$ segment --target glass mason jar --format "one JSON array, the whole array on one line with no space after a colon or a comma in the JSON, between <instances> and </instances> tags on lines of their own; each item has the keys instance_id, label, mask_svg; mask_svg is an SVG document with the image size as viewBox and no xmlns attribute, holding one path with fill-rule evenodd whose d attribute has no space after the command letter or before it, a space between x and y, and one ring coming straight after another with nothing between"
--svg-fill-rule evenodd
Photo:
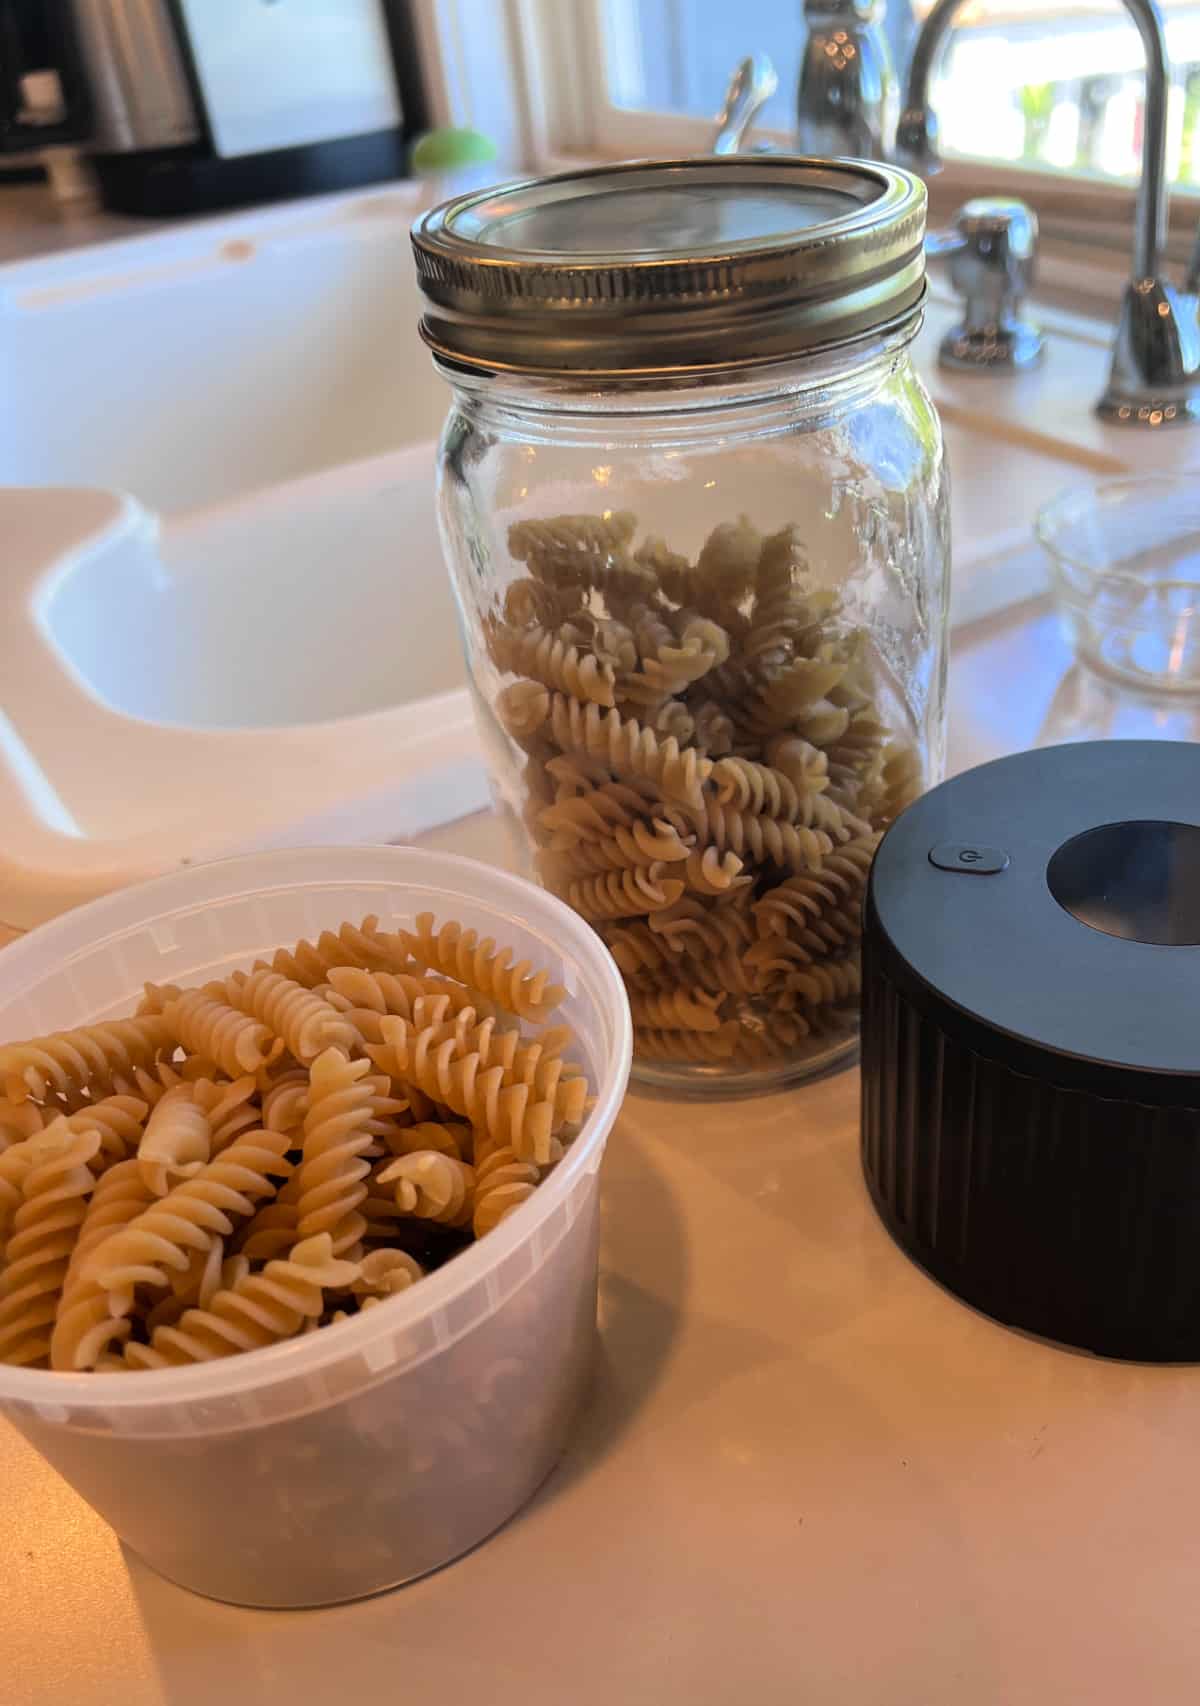
<instances>
[{"instance_id":1,"label":"glass mason jar","mask_svg":"<svg viewBox=\"0 0 1200 1706\"><path fill-rule=\"evenodd\" d=\"M612 166L459 198L419 221L413 237L425 306L422 331L454 393L439 455L441 524L494 791L526 869L594 924L623 972L633 1006L637 1075L671 1088L755 1088L823 1070L854 1051L858 1027L860 905L867 870L882 831L942 770L948 592L948 498L939 421L909 359L924 296L924 187L889 167L762 156Z\"/></svg>"}]
</instances>

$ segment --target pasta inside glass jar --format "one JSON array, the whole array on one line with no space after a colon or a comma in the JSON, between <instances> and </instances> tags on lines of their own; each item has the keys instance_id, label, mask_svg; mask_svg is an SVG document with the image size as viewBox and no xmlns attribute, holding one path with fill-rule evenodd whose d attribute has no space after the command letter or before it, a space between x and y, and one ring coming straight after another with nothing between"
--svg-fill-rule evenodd
<instances>
[{"instance_id":1,"label":"pasta inside glass jar","mask_svg":"<svg viewBox=\"0 0 1200 1706\"><path fill-rule=\"evenodd\" d=\"M609 256L603 292L588 209L604 227L613 201L592 179L626 178L623 206L653 193L665 228L680 186L701 182L679 209L678 271L697 271L687 221L713 224L727 162L619 168L493 194L489 242L505 256L527 318L515 314L507 366L448 286L446 247L473 244L486 223L475 199L440 210L414 237L429 307L423 329L455 391L442 446L441 517L495 791L524 864L595 927L621 968L634 1016L636 1074L667 1085L751 1088L822 1070L854 1052L858 1026L860 913L866 873L885 828L941 772L948 553L946 492L938 420L908 358L920 314L923 191L890 168L736 161L725 220L770 226L733 239L744 317L730 329L728 305L691 336L687 283L639 274L650 260ZM845 223L852 236L816 321L806 260ZM567 331L545 307L549 242L569 243L552 285L573 302ZM868 311L856 300L854 266L874 277L891 242L893 272ZM855 187L833 219L798 228L799 204L823 214L844 173ZM764 211L745 208L746 173L759 173L783 200ZM512 206L536 255L505 249ZM657 315L637 308L656 289Z\"/></svg>"}]
</instances>

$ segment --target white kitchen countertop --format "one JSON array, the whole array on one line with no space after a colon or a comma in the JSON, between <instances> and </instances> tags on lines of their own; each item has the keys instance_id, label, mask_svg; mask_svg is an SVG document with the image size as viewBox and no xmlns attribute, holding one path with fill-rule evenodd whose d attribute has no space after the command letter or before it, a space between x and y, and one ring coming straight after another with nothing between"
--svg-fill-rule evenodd
<instances>
[{"instance_id":1,"label":"white kitchen countertop","mask_svg":"<svg viewBox=\"0 0 1200 1706\"><path fill-rule=\"evenodd\" d=\"M489 1706L634 1706L814 1703L843 1706L1173 1706L1195 1700L1200 1644L1192 1568L1200 1569L1200 1533L1190 1454L1200 1431L1200 1369L1107 1363L1008 1331L958 1303L903 1257L878 1222L860 1178L857 1153L857 1073L849 1071L793 1092L744 1101L683 1104L631 1093L605 1160L600 1352L591 1402L569 1454L530 1506L477 1551L429 1578L367 1602L316 1612L245 1612L190 1596L145 1568L7 1426L0 1422L0 1562L4 1575L2 1706L255 1706L487 1701ZM952 689L953 767L1003 747L1003 730L981 749L972 712L1014 645L1011 620L960 643ZM1037 608L1025 615L1046 667L1016 713L1028 720L1051 694L1065 657ZM481 817L437 833L431 844L493 857L495 825Z\"/></svg>"},{"instance_id":2,"label":"white kitchen countertop","mask_svg":"<svg viewBox=\"0 0 1200 1706\"><path fill-rule=\"evenodd\" d=\"M153 231L161 222L111 213L90 202L78 206L57 202L45 183L13 182L0 175L0 263L55 252L60 252Z\"/></svg>"},{"instance_id":3,"label":"white kitchen countertop","mask_svg":"<svg viewBox=\"0 0 1200 1706\"><path fill-rule=\"evenodd\" d=\"M131 237L159 235L170 230L179 231L222 219L232 213L253 211L253 207L186 216L156 218L111 212L100 204L98 193L77 203L56 200L47 184L10 181L0 171L0 264L70 251ZM424 179L427 206L465 189L519 175L516 169L494 163L452 169ZM366 186L362 194L391 187L403 189L417 185L417 179L402 178ZM286 208L317 204L322 197L308 197L272 204ZM332 192L334 198L346 192Z\"/></svg>"}]
</instances>

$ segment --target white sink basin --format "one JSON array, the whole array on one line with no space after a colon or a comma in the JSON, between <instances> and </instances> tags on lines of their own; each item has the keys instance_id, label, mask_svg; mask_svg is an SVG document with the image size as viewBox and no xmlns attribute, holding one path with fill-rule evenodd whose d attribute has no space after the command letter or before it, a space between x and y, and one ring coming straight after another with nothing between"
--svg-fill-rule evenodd
<instances>
[{"instance_id":1,"label":"white sink basin","mask_svg":"<svg viewBox=\"0 0 1200 1706\"><path fill-rule=\"evenodd\" d=\"M40 619L55 650L109 709L157 723L223 729L316 724L412 704L462 686L463 667L453 597L442 563L431 491L429 445L418 445L325 475L292 482L161 528L149 525L132 549L81 553L55 578L40 605Z\"/></svg>"},{"instance_id":2,"label":"white sink basin","mask_svg":"<svg viewBox=\"0 0 1200 1706\"><path fill-rule=\"evenodd\" d=\"M317 531L319 572L306 576L282 556L270 568L280 618L260 588L249 598L240 588L237 557L216 555L209 598L198 597L195 581L209 570L207 543L221 528L196 521L177 540L132 499L96 489L0 487L0 534L7 552L0 588L0 892L3 922L23 927L110 888L191 860L283 843L407 839L481 807L487 788L465 690L445 575L428 539L406 565L391 527L377 535L373 589L340 572L347 545ZM369 513L380 493L397 489L397 468L425 456L402 452L349 471L348 499ZM311 493L279 492L280 513L244 519L237 548L287 530ZM421 627L406 618L416 601L424 608ZM369 595L371 618L365 620L359 594ZM241 572L258 574L254 553Z\"/></svg>"},{"instance_id":3,"label":"white sink basin","mask_svg":"<svg viewBox=\"0 0 1200 1706\"><path fill-rule=\"evenodd\" d=\"M0 920L24 925L122 882L193 859L281 840L405 838L483 805L487 787L466 693L454 607L438 544L431 473L447 393L420 342L407 227L421 204L413 185L173 227L150 236L0 268L0 485Z\"/></svg>"},{"instance_id":4,"label":"white sink basin","mask_svg":"<svg viewBox=\"0 0 1200 1706\"><path fill-rule=\"evenodd\" d=\"M408 227L422 200L412 185L172 227L148 236L0 267L0 476L6 484L94 485L132 492L149 509L165 514L225 503L229 498L437 436L445 410L445 390L421 344Z\"/></svg>"}]
</instances>

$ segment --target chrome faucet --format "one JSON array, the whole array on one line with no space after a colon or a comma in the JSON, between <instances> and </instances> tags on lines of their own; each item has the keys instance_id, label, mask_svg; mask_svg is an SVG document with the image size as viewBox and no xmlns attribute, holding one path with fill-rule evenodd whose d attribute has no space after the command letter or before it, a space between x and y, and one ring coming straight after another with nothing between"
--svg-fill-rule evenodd
<instances>
[{"instance_id":1,"label":"chrome faucet","mask_svg":"<svg viewBox=\"0 0 1200 1706\"><path fill-rule=\"evenodd\" d=\"M1021 301L1033 280L1037 231L1036 216L1020 202L1003 198L976 198L959 210L951 229L927 233L926 254L950 257L951 281L965 299L962 319L944 336L938 356L942 365L1000 376L1032 365L1042 355L1043 339L1037 329L1020 316ZM874 0L806 0L810 35L799 87L798 147L809 155L888 159L894 134L895 83ZM771 58L760 52L741 61L733 73L710 145L714 154L736 154L743 149L751 122L778 86ZM837 20L863 29L834 27Z\"/></svg>"},{"instance_id":2,"label":"chrome faucet","mask_svg":"<svg viewBox=\"0 0 1200 1706\"><path fill-rule=\"evenodd\" d=\"M1116 334L1108 385L1096 408L1104 420L1152 428L1200 420L1200 322L1197 294L1200 289L1200 242L1181 291L1162 276L1167 230L1168 194L1165 164L1168 66L1163 24L1154 0L1122 0L1139 30L1147 58L1142 172L1136 201L1132 270L1125 292ZM920 30L911 61L904 107L897 133L897 153L901 161L927 177L940 167L936 117L929 104L929 81L934 60L963 0L937 0Z\"/></svg>"},{"instance_id":3,"label":"chrome faucet","mask_svg":"<svg viewBox=\"0 0 1200 1706\"><path fill-rule=\"evenodd\" d=\"M723 107L717 118L711 151L715 155L735 154L741 150L747 133L758 113L776 91L778 80L772 61L766 53L755 53L742 60L736 68L727 90Z\"/></svg>"}]
</instances>

